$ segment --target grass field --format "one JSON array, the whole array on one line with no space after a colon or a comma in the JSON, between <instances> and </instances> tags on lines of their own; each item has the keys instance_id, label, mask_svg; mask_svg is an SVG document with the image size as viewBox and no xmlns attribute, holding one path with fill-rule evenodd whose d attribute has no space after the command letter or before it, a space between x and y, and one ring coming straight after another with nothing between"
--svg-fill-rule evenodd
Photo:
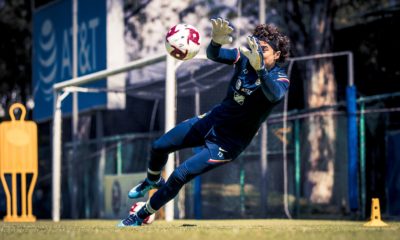
<instances>
[{"instance_id":1,"label":"grass field","mask_svg":"<svg viewBox=\"0 0 400 240\"><path fill-rule=\"evenodd\" d=\"M326 239L345 240L392 239L400 239L400 222L388 222L390 227L380 228L367 228L362 226L363 222L339 221L299 220L217 220L213 221L205 220L178 220L173 222L157 221L151 225L141 227L119 228L115 227L118 221L102 220L91 220L67 221L56 223L49 221L39 221L35 223L10 223L0 222L0 240L17 239L41 240L54 239L58 240L65 239L94 239L98 240L103 239L114 239L145 240L149 239L156 240L176 240L180 239L201 240L251 240L264 239L287 240L291 239L302 240L321 240Z\"/></svg>"}]
</instances>

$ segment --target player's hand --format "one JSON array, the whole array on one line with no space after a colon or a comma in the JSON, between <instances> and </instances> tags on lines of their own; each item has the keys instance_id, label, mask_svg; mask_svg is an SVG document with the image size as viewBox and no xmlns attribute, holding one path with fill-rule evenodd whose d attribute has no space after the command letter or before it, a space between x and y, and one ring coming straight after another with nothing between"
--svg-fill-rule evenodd
<instances>
[{"instance_id":1,"label":"player's hand","mask_svg":"<svg viewBox=\"0 0 400 240\"><path fill-rule=\"evenodd\" d=\"M255 37L251 36L247 36L247 42L250 48L250 51L248 48L244 47L239 47L240 52L246 56L249 60L252 67L257 71L262 69L265 67L263 59L263 53L261 48L259 45L258 41Z\"/></svg>"},{"instance_id":2,"label":"player's hand","mask_svg":"<svg viewBox=\"0 0 400 240\"><path fill-rule=\"evenodd\" d=\"M212 40L216 43L221 45L226 44L232 43L233 39L231 35L230 34L232 33L233 29L230 25L229 27L229 23L227 20L220 18L216 18L218 19L211 19L212 27Z\"/></svg>"}]
</instances>

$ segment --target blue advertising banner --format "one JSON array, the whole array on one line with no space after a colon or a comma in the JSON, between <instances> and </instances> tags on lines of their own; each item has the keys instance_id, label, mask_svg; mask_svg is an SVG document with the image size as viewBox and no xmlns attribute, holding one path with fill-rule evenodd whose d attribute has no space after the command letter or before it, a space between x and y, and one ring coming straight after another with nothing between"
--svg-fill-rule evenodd
<instances>
[{"instance_id":1,"label":"blue advertising banner","mask_svg":"<svg viewBox=\"0 0 400 240\"><path fill-rule=\"evenodd\" d=\"M72 43L72 0L60 0L52 3L41 8L34 13L33 30L33 88L35 105L33 116L35 120L44 120L52 117L53 105L53 94L52 87L54 83L61 82L72 78L73 64ZM105 69L107 65L106 52L106 0L98 0L95 5L91 0L78 0L78 76L84 75ZM80 93L78 106L80 111L92 108L105 108L107 104L107 93L87 94ZM72 109L72 99L70 95L62 104L63 113L70 113ZM88 87L105 88L107 84L105 79L85 86Z\"/></svg>"}]
</instances>

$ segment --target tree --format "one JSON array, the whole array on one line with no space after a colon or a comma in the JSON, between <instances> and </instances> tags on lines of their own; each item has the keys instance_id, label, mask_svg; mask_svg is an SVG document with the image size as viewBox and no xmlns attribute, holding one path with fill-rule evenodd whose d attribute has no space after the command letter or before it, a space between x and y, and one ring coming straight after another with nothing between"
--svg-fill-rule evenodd
<instances>
[{"instance_id":1,"label":"tree","mask_svg":"<svg viewBox=\"0 0 400 240\"><path fill-rule=\"evenodd\" d=\"M290 29L290 35L291 39L295 39L293 44L295 47L292 51L298 56L303 56L321 53L332 52L334 16L338 6L338 1L301 1L284 0L281 5L285 8L283 16ZM335 149L336 131L335 133L336 123L334 116L326 117L315 116L309 118L308 133L309 158L310 170L307 177L308 182L312 185L308 194L311 202L318 203L329 203L331 199L333 186ZM334 77L332 59L325 59L317 61L311 61L301 66L305 68L303 72L307 81L303 82L306 108L314 108L336 104L336 82Z\"/></svg>"},{"instance_id":2,"label":"tree","mask_svg":"<svg viewBox=\"0 0 400 240\"><path fill-rule=\"evenodd\" d=\"M1 1L0 8L0 28L3 36L0 39L0 96L0 108L4 111L11 102L22 101L26 101L26 96L30 95L31 69L31 53L32 43L31 38L32 34L31 29L31 0L20 0L18 1Z\"/></svg>"},{"instance_id":3,"label":"tree","mask_svg":"<svg viewBox=\"0 0 400 240\"><path fill-rule=\"evenodd\" d=\"M315 0L307 1L285 0L272 3L279 9L282 17L281 21L287 28L292 44L294 56L304 56L322 53L332 52L333 48L335 25L356 23L360 20L356 16L367 10L388 3L384 1L377 3L366 1L332 0ZM323 117L319 116L309 118L307 128L303 130L308 134L309 171L307 177L307 181L311 186L304 188L310 190L306 193L311 201L315 203L329 203L332 197L334 180L334 162L336 155L338 149L335 149L335 143L337 140L337 135L336 131L337 125L336 118L332 115ZM317 61L309 61L301 65L303 74L304 100L305 108L316 108L324 106L331 106L337 104L337 81L334 75L334 67L332 58L327 58Z\"/></svg>"}]
</instances>

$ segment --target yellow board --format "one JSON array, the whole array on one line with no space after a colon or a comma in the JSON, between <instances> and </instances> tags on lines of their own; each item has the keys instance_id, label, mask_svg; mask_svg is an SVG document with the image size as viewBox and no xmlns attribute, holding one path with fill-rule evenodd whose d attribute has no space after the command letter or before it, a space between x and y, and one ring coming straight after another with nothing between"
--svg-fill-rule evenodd
<instances>
[{"instance_id":1,"label":"yellow board","mask_svg":"<svg viewBox=\"0 0 400 240\"><path fill-rule=\"evenodd\" d=\"M7 208L7 212L4 221L13 222L31 222L36 221L36 217L32 213L32 198L34 187L36 183L38 172L38 157L37 134L37 124L31 121L25 121L26 109L21 103L15 103L10 107L9 112L12 121L5 121L0 124L0 175L6 196ZM18 216L17 209L17 174L21 174L21 216ZM32 173L32 177L28 192L26 193L27 175ZM15 120L14 110L19 108L21 112L21 116L19 120ZM11 195L5 176L7 174L11 175Z\"/></svg>"},{"instance_id":2,"label":"yellow board","mask_svg":"<svg viewBox=\"0 0 400 240\"><path fill-rule=\"evenodd\" d=\"M364 226L369 227L384 227L389 225L385 223L381 220L381 216L380 207L379 198L372 198L371 212L371 216L370 221L364 224Z\"/></svg>"}]
</instances>

